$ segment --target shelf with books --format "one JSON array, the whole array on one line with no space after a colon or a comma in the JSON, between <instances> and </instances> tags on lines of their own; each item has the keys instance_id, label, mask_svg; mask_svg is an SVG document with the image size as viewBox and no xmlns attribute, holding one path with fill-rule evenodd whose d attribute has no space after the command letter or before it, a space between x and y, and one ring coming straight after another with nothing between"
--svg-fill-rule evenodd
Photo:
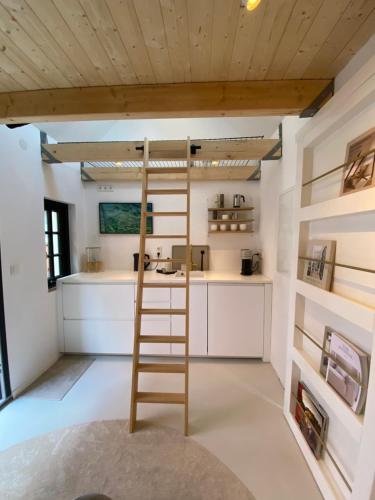
<instances>
[{"instance_id":1,"label":"shelf with books","mask_svg":"<svg viewBox=\"0 0 375 500\"><path fill-rule=\"evenodd\" d=\"M363 425L363 415L356 415L346 403L326 381L319 371L319 367L315 361L306 353L302 349L293 348L292 355L293 361L298 365L302 372L307 378L309 382L316 391L325 400L327 404L347 429L356 441L360 441Z\"/></svg>"},{"instance_id":2,"label":"shelf with books","mask_svg":"<svg viewBox=\"0 0 375 500\"><path fill-rule=\"evenodd\" d=\"M368 332L373 333L375 326L375 309L369 307L337 294L333 292L327 291L298 279L296 281L296 292L308 299L316 303L347 320L359 326Z\"/></svg>"},{"instance_id":3,"label":"shelf with books","mask_svg":"<svg viewBox=\"0 0 375 500\"><path fill-rule=\"evenodd\" d=\"M299 221L304 222L349 215L358 214L375 211L375 188L370 188L365 190L349 194L322 202L306 206L299 210Z\"/></svg>"},{"instance_id":4,"label":"shelf with books","mask_svg":"<svg viewBox=\"0 0 375 500\"><path fill-rule=\"evenodd\" d=\"M349 498L350 494L349 490L344 494L339 488L336 481L332 475L325 462L316 460L314 455L303 435L295 418L295 417L289 410L286 414L286 419L310 469L315 479L319 485L320 490L325 500L339 500Z\"/></svg>"}]
</instances>

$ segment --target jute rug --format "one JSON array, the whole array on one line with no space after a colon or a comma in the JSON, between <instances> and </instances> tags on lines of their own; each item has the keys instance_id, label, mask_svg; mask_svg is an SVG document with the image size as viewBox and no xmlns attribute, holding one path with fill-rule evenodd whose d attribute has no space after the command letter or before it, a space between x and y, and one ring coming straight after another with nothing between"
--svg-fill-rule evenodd
<instances>
[{"instance_id":1,"label":"jute rug","mask_svg":"<svg viewBox=\"0 0 375 500\"><path fill-rule=\"evenodd\" d=\"M88 493L99 493L107 495L113 500L254 500L253 496L234 474L213 455L190 438L186 438L178 431L168 428L144 425L134 434L129 435L127 421L117 420L96 422L71 427L53 432L12 447L0 454L0 499L5 500L71 500Z\"/></svg>"},{"instance_id":2,"label":"jute rug","mask_svg":"<svg viewBox=\"0 0 375 500\"><path fill-rule=\"evenodd\" d=\"M74 355L64 355L50 368L39 377L26 391L23 395L31 398L50 400L62 400L75 384L91 365L95 361L95 357Z\"/></svg>"}]
</instances>

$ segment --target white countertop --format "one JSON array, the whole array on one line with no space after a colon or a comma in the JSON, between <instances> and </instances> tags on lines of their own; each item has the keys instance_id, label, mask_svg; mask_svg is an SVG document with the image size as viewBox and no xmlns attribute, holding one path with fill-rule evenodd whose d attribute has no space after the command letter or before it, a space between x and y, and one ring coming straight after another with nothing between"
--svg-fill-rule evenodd
<instances>
[{"instance_id":1,"label":"white countertop","mask_svg":"<svg viewBox=\"0 0 375 500\"><path fill-rule=\"evenodd\" d=\"M66 284L103 284L126 283L137 283L138 272L128 271L106 271L97 273L78 273L60 279L59 282ZM198 276L191 272L190 279L190 283L212 283L216 282L252 284L265 284L272 283L272 280L262 275L243 276L238 273L232 272L204 271L203 274ZM154 271L145 271L145 282L173 282L184 281L185 277L176 277L173 275L163 275Z\"/></svg>"}]
</instances>

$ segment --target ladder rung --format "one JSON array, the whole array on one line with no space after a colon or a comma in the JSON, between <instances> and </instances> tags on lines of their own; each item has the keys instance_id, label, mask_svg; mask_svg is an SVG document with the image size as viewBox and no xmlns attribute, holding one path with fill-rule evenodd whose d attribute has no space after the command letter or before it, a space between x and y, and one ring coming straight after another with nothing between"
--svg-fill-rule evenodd
<instances>
[{"instance_id":1,"label":"ladder rung","mask_svg":"<svg viewBox=\"0 0 375 500\"><path fill-rule=\"evenodd\" d=\"M146 191L146 195L181 195L188 194L188 190L186 189L147 189Z\"/></svg>"},{"instance_id":2,"label":"ladder rung","mask_svg":"<svg viewBox=\"0 0 375 500\"><path fill-rule=\"evenodd\" d=\"M185 288L187 287L186 283L144 283L143 286L145 288Z\"/></svg>"},{"instance_id":3,"label":"ladder rung","mask_svg":"<svg viewBox=\"0 0 375 500\"><path fill-rule=\"evenodd\" d=\"M136 392L136 402L141 403L153 403L176 404L185 404L185 393L172 393L150 392Z\"/></svg>"},{"instance_id":4,"label":"ladder rung","mask_svg":"<svg viewBox=\"0 0 375 500\"><path fill-rule=\"evenodd\" d=\"M175 173L187 173L187 167L149 167L145 169L148 174L154 174Z\"/></svg>"},{"instance_id":5,"label":"ladder rung","mask_svg":"<svg viewBox=\"0 0 375 500\"><path fill-rule=\"evenodd\" d=\"M186 211L185 213L184 211L182 212L146 212L143 214L147 217L156 216L186 216L188 215Z\"/></svg>"},{"instance_id":6,"label":"ladder rung","mask_svg":"<svg viewBox=\"0 0 375 500\"><path fill-rule=\"evenodd\" d=\"M139 340L139 342L144 343L175 343L177 344L182 343L180 344L186 343L186 338L185 336L159 335L140 335Z\"/></svg>"},{"instance_id":7,"label":"ladder rung","mask_svg":"<svg viewBox=\"0 0 375 500\"><path fill-rule=\"evenodd\" d=\"M169 363L138 363L137 368L137 372L148 373L185 373L185 365L180 363L178 364L174 363L167 364Z\"/></svg>"},{"instance_id":8,"label":"ladder rung","mask_svg":"<svg viewBox=\"0 0 375 500\"><path fill-rule=\"evenodd\" d=\"M182 259L171 259L155 258L151 258L153 259L148 259L148 262L152 262L151 263L155 262L161 263L165 262L178 263L186 263L186 261Z\"/></svg>"},{"instance_id":9,"label":"ladder rung","mask_svg":"<svg viewBox=\"0 0 375 500\"><path fill-rule=\"evenodd\" d=\"M163 238L174 239L179 239L183 238L186 239L187 237L187 235L163 235L151 234L147 234L146 233L145 238L151 239L149 238L159 239Z\"/></svg>"},{"instance_id":10,"label":"ladder rung","mask_svg":"<svg viewBox=\"0 0 375 500\"><path fill-rule=\"evenodd\" d=\"M186 309L141 309L140 314L149 315L182 315L186 314Z\"/></svg>"}]
</instances>

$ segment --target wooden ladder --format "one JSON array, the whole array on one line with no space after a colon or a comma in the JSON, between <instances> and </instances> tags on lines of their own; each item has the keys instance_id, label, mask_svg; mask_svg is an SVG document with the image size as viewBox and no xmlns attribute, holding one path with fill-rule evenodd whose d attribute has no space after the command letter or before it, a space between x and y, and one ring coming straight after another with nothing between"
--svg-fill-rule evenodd
<instances>
[{"instance_id":1,"label":"wooden ladder","mask_svg":"<svg viewBox=\"0 0 375 500\"><path fill-rule=\"evenodd\" d=\"M137 418L137 403L152 403L179 404L184 405L184 433L188 436L189 368L189 275L191 264L190 235L190 177L191 155L190 138L187 138L186 167L149 167L149 144L146 138L144 142L144 160L142 180L142 197L141 214L139 259L137 289L132 378L129 432L134 432ZM145 242L147 238L184 238L186 242L186 250L185 259L177 262L186 264L185 281L173 283L144 283ZM184 288L186 292L185 309L143 309L143 288ZM156 315L185 315L185 335L142 335L142 316L149 314ZM184 375L184 392L180 393L162 392L139 392L138 388L139 382L139 373L176 373ZM146 363L140 362L140 346L143 343L185 344L184 363ZM186 218L186 233L182 235L146 235L146 222L148 216L180 216ZM186 196L186 211L180 212L147 212L147 203L148 195L179 195ZM159 174L181 173L186 174L186 187L182 189L148 189L149 176ZM151 259L151 262L166 262L167 259Z\"/></svg>"}]
</instances>

